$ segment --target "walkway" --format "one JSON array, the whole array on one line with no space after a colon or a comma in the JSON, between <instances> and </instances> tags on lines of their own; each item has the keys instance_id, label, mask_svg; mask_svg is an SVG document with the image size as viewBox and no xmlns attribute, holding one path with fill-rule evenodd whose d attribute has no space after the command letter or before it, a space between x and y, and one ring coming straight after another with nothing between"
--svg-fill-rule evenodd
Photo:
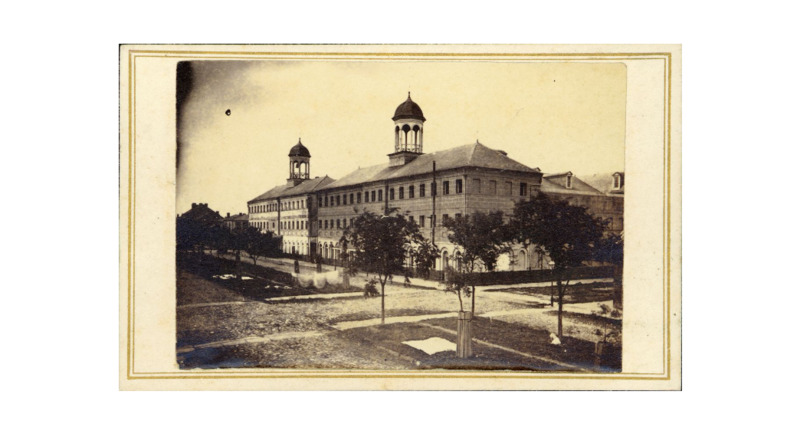
<instances>
[{"instance_id":1,"label":"walkway","mask_svg":"<svg viewBox=\"0 0 800 434\"><path fill-rule=\"evenodd\" d=\"M301 300L321 300L345 298L360 298L365 296L363 291L358 292L336 293L316 294L292 296L276 297L263 299L266 302L277 302ZM394 289L390 292L392 296L405 294L414 292L417 290L405 288L406 289Z\"/></svg>"}]
</instances>

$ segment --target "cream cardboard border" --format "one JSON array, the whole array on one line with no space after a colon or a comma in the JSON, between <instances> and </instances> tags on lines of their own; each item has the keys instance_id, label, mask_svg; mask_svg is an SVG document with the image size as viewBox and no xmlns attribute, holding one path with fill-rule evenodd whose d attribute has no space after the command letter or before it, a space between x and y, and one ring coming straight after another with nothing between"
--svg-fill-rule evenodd
<instances>
[{"instance_id":1,"label":"cream cardboard border","mask_svg":"<svg viewBox=\"0 0 800 434\"><path fill-rule=\"evenodd\" d=\"M650 46L412 45L243 46L149 45L120 47L120 388L124 390L235 390L414 389L418 390L507 389L668 389L681 388L680 203L680 82L680 46ZM562 62L605 61L626 63L628 70L626 153L626 242L623 372L618 374L411 371L281 370L263 369L180 371L175 363L174 219L175 207L175 65L179 60L224 59L392 59L483 61L496 59L533 62L556 61Z\"/></svg>"}]
</instances>

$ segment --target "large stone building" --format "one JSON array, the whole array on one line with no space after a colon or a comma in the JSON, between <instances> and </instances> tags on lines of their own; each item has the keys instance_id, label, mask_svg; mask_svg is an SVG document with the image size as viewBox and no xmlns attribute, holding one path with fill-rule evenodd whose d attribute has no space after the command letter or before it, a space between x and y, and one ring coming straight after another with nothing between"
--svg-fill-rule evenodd
<instances>
[{"instance_id":1,"label":"large stone building","mask_svg":"<svg viewBox=\"0 0 800 434\"><path fill-rule=\"evenodd\" d=\"M427 154L423 150L424 124L426 120L419 105L412 101L409 93L408 99L397 107L394 116L394 147L386 163L358 169L339 179L310 177L310 152L300 141L289 152L289 177L286 184L274 188L248 202L249 223L263 230L272 231L283 237L284 252L318 256L334 261L340 257L339 241L344 231L364 210L380 214L392 209L417 222L424 234L435 241L442 253L435 268L442 269L459 256L458 247L450 243L442 223L448 217L500 210L510 215L516 202L525 200L543 190L586 206L594 211L621 216L621 210L606 204L610 196L574 178L571 173L546 176L537 168L531 168L512 159L503 151L490 148L478 142ZM517 248L511 257L501 258L498 268L521 270L542 267L542 261L533 250Z\"/></svg>"}]
</instances>

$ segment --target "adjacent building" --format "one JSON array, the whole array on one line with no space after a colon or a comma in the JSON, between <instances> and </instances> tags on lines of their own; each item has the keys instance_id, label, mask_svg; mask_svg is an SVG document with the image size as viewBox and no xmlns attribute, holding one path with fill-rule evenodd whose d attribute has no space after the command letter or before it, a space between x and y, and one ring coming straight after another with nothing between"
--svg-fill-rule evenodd
<instances>
[{"instance_id":1,"label":"adjacent building","mask_svg":"<svg viewBox=\"0 0 800 434\"><path fill-rule=\"evenodd\" d=\"M243 213L239 213L235 215L231 216L229 212L222 220L223 226L231 230L240 229L247 227L249 218L248 214Z\"/></svg>"}]
</instances>

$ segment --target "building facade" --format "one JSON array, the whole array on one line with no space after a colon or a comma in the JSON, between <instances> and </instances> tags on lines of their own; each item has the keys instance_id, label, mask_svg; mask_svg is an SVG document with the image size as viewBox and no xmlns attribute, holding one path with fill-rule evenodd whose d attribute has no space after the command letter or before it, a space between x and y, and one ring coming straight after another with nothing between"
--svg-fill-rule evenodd
<instances>
[{"instance_id":1,"label":"building facade","mask_svg":"<svg viewBox=\"0 0 800 434\"><path fill-rule=\"evenodd\" d=\"M249 216L247 215L249 214L241 213L231 216L230 213L227 213L226 217L223 218L222 222L223 226L230 230L241 229L246 227L249 225L248 220Z\"/></svg>"},{"instance_id":2,"label":"building facade","mask_svg":"<svg viewBox=\"0 0 800 434\"><path fill-rule=\"evenodd\" d=\"M264 230L270 230L283 237L283 252L318 256L335 262L341 255L340 240L345 230L352 225L356 217L365 211L381 214L394 210L417 223L424 235L435 242L441 253L436 265L438 270L455 264L460 255L458 247L449 242L443 222L446 218L481 212L501 211L507 215L511 214L516 203L528 199L542 191L559 195L579 204L586 203L601 211L607 207L603 202L608 196L569 175L569 186L561 187L562 175L545 177L539 168L531 168L512 159L503 151L490 148L478 142L428 154L424 153L424 124L426 120L420 107L409 97L398 106L392 119L394 123L394 147L386 163L358 169L337 180L327 177L310 179L310 151L299 142L290 152L290 176L285 185L276 187L248 202L250 224ZM538 258L533 248L525 249L520 247L497 263L500 270L524 270L542 267L542 258Z\"/></svg>"}]
</instances>

